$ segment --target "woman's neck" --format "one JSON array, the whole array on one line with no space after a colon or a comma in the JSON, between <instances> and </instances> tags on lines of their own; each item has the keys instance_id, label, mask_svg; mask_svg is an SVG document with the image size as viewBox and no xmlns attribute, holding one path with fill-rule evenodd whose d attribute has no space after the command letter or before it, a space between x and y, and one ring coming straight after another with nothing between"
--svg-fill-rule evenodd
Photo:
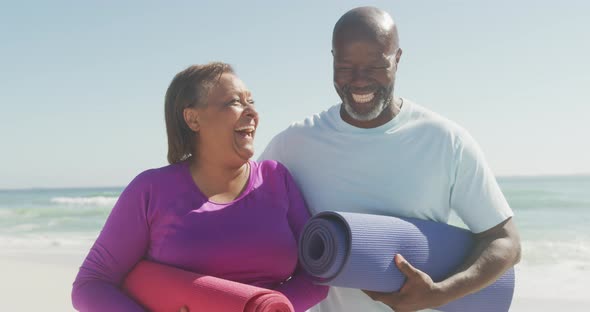
<instances>
[{"instance_id":1,"label":"woman's neck","mask_svg":"<svg viewBox=\"0 0 590 312\"><path fill-rule=\"evenodd\" d=\"M205 196L211 201L218 203L225 203L230 202L240 196L248 183L250 167L248 161L239 165L228 165L213 161L208 161L202 158L197 159L191 159L190 164L190 171L194 182Z\"/></svg>"}]
</instances>

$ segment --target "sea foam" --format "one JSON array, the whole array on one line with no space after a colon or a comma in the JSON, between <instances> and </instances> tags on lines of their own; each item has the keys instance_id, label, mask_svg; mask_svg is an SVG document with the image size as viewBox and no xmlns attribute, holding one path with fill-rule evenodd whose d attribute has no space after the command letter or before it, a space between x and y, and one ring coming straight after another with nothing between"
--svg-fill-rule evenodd
<instances>
[{"instance_id":1,"label":"sea foam","mask_svg":"<svg viewBox=\"0 0 590 312\"><path fill-rule=\"evenodd\" d=\"M90 197L55 197L51 198L50 202L57 204L75 205L96 206L112 206L117 202L118 197L96 196Z\"/></svg>"}]
</instances>

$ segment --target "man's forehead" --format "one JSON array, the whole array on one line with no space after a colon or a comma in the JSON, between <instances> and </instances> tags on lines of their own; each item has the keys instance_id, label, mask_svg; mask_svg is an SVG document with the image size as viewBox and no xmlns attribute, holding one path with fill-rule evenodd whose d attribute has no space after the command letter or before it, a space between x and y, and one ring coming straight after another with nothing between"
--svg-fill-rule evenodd
<instances>
[{"instance_id":1,"label":"man's forehead","mask_svg":"<svg viewBox=\"0 0 590 312\"><path fill-rule=\"evenodd\" d=\"M339 57L335 55L333 59L335 65L337 64L344 65L348 64L349 65L355 65L364 66L362 65L371 66L375 66L379 65L379 66L391 64L395 63L395 55L387 55L381 54L383 55L377 55L370 57L357 58L345 57Z\"/></svg>"},{"instance_id":2,"label":"man's forehead","mask_svg":"<svg viewBox=\"0 0 590 312\"><path fill-rule=\"evenodd\" d=\"M367 57L380 58L384 58L388 59L394 57L398 49L390 45L385 45L381 43L376 42L373 40L355 40L353 41L344 41L334 44L332 52L335 57L340 58L345 58L350 57L354 55L362 55Z\"/></svg>"}]
</instances>

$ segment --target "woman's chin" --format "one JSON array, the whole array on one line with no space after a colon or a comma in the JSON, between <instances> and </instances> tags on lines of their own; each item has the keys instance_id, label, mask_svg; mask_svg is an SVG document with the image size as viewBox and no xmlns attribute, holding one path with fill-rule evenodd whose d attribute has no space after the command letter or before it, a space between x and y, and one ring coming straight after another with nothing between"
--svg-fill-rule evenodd
<instances>
[{"instance_id":1,"label":"woman's chin","mask_svg":"<svg viewBox=\"0 0 590 312\"><path fill-rule=\"evenodd\" d=\"M236 153L242 160L247 161L253 157L254 155L254 148L252 147L241 147L236 149Z\"/></svg>"}]
</instances>

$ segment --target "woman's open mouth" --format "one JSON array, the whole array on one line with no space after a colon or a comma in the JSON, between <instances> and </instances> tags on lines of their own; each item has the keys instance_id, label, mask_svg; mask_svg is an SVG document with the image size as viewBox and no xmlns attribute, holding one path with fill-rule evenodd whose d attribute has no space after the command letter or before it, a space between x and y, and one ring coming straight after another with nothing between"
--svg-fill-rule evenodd
<instances>
[{"instance_id":1,"label":"woman's open mouth","mask_svg":"<svg viewBox=\"0 0 590 312\"><path fill-rule=\"evenodd\" d=\"M239 127L233 130L238 134L238 135L244 138L254 139L253 138L254 134L256 129L255 126L249 125L247 126L245 126Z\"/></svg>"}]
</instances>

